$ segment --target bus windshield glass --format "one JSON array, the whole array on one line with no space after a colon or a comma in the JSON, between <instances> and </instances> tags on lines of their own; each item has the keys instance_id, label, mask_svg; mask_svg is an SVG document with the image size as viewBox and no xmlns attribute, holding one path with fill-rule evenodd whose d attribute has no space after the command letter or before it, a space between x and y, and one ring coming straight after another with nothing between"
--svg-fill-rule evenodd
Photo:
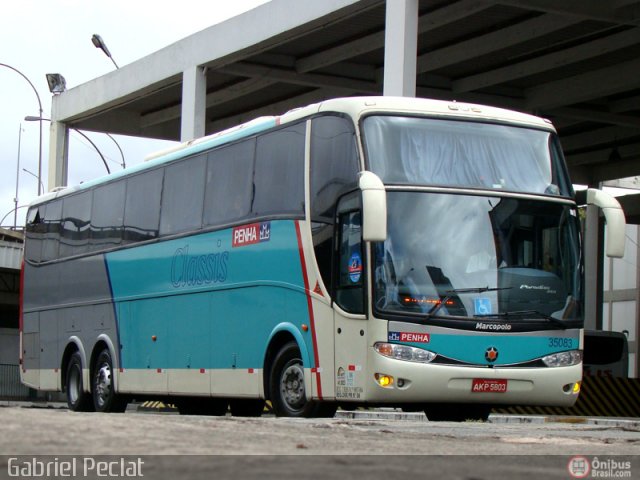
<instances>
[{"instance_id":1,"label":"bus windshield glass","mask_svg":"<svg viewBox=\"0 0 640 480\"><path fill-rule=\"evenodd\" d=\"M374 243L374 280L375 308L378 313L421 319L452 316L499 321L505 319L511 324L523 320L538 320L562 326L569 323L573 326L582 321L578 221L576 208L562 203L524 199L419 192L389 191L387 195L388 211L388 236L385 242Z\"/></svg>"},{"instance_id":2,"label":"bus windshield glass","mask_svg":"<svg viewBox=\"0 0 640 480\"><path fill-rule=\"evenodd\" d=\"M401 184L445 186L486 189L498 189L507 191L571 197L574 193L563 166L562 154L556 135L549 131L498 124L419 117L381 116L366 117L363 125L369 168L387 184Z\"/></svg>"}]
</instances>

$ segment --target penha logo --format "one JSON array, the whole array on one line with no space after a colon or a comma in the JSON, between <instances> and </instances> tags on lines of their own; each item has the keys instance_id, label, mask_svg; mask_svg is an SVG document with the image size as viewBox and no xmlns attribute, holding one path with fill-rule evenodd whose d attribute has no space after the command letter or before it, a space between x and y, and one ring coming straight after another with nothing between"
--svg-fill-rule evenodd
<instances>
[{"instance_id":1,"label":"penha logo","mask_svg":"<svg viewBox=\"0 0 640 480\"><path fill-rule=\"evenodd\" d=\"M260 223L256 223L233 228L232 235L232 247L234 248L268 241L270 240L271 226L271 222L264 222Z\"/></svg>"},{"instance_id":2,"label":"penha logo","mask_svg":"<svg viewBox=\"0 0 640 480\"><path fill-rule=\"evenodd\" d=\"M409 342L416 343L430 343L430 333L406 332L396 332L390 331L388 334L388 340L391 341Z\"/></svg>"}]
</instances>

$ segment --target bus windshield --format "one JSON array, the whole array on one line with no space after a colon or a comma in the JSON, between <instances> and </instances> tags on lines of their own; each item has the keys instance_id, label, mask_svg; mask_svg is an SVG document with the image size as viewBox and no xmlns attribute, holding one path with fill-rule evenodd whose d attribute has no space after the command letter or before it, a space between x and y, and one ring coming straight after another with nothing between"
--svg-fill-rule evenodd
<instances>
[{"instance_id":1,"label":"bus windshield","mask_svg":"<svg viewBox=\"0 0 640 480\"><path fill-rule=\"evenodd\" d=\"M427 185L490 189L550 195L573 196L572 188L563 167L562 154L556 135L549 131L498 124L419 117L381 116L366 117L363 125L369 168L387 184Z\"/></svg>"},{"instance_id":2,"label":"bus windshield","mask_svg":"<svg viewBox=\"0 0 640 480\"><path fill-rule=\"evenodd\" d=\"M388 211L388 236L386 241L375 244L374 299L376 311L382 314L392 314L425 319L430 316L452 316L490 319L495 322L505 319L512 323L522 320L540 319L561 326L569 320L572 327L582 319L578 222L576 208L560 203L523 199L419 192L389 191L387 195Z\"/></svg>"}]
</instances>

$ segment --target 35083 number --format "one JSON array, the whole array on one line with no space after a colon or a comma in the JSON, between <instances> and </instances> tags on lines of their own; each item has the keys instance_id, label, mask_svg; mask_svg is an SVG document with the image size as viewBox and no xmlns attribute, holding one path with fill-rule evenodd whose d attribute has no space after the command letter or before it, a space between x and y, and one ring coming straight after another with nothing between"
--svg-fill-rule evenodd
<instances>
[{"instance_id":1,"label":"35083 number","mask_svg":"<svg viewBox=\"0 0 640 480\"><path fill-rule=\"evenodd\" d=\"M548 346L554 348L573 348L573 339L570 338L552 337L549 340Z\"/></svg>"}]
</instances>

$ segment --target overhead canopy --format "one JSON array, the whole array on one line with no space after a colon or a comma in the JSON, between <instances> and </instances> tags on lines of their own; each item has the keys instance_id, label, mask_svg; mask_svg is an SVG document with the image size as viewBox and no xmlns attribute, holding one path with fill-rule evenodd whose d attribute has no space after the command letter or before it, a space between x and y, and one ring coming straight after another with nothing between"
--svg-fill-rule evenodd
<instances>
[{"instance_id":1,"label":"overhead canopy","mask_svg":"<svg viewBox=\"0 0 640 480\"><path fill-rule=\"evenodd\" d=\"M605 180L640 174L640 0L419 0L416 96L489 104L529 112L550 118L558 128L574 181L593 185ZM209 133L267 114L280 114L292 108L336 96L382 94L383 88L386 1L382 0L327 0L301 3L297 0L273 0L256 9L195 34L131 64L59 95L54 103L53 119L79 129L174 140L181 140L183 82L191 68L206 67L204 133ZM639 215L639 211L628 211L627 215Z\"/></svg>"}]
</instances>

